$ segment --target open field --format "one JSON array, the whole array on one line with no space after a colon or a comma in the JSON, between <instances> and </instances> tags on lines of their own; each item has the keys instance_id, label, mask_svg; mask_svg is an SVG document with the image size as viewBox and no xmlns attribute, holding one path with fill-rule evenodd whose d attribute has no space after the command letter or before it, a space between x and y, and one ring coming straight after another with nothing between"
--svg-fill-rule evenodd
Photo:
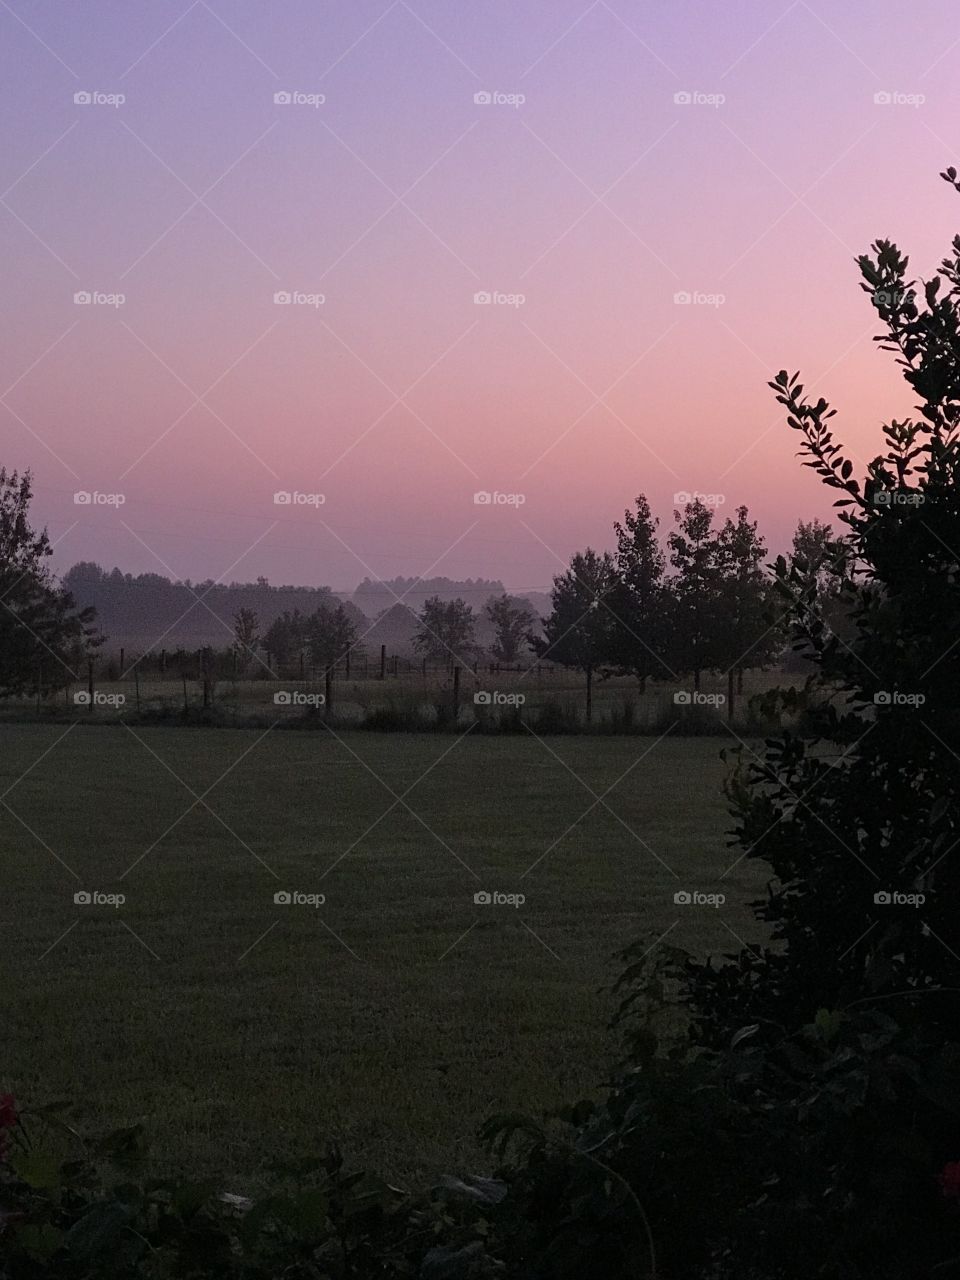
<instances>
[{"instance_id":1,"label":"open field","mask_svg":"<svg viewBox=\"0 0 960 1280\"><path fill-rule=\"evenodd\" d=\"M184 678L171 668L161 680L155 672L142 672L136 681L132 666L123 680L96 674L94 705L77 705L87 694L87 683L77 683L44 698L10 698L0 706L0 719L85 717L112 722L120 715L135 716L138 705L145 717L197 712L202 706L202 684L192 667ZM478 716L501 716L511 710L509 699L522 698L522 715L532 723L546 710L569 726L585 725L585 678L581 672L559 668L492 671L481 665L475 673L464 667L460 687L460 719L464 728ZM424 676L417 667L380 678L347 679L338 671L332 687L334 713L342 723L357 724L376 712L397 716L414 712L428 725L436 716L438 707L449 708L452 698L452 676L448 670L429 670ZM641 695L635 677L597 678L593 682L593 726L599 729L616 725L637 731L658 733L686 711L675 703L676 693L690 694L691 683L652 681ZM219 679L210 693L211 702L225 723L249 723L257 718L266 726L275 720L291 720L303 715L305 707L295 699L323 695L324 680L307 677ZM745 672L743 693L735 695L735 722L743 724L749 715L749 698L774 688L801 684L804 677L775 670ZM699 709L705 717L726 718L727 679L722 675L704 673L701 692L708 704ZM490 697L492 705L477 707L474 696ZM293 700L278 707L275 696L288 696Z\"/></svg>"},{"instance_id":2,"label":"open field","mask_svg":"<svg viewBox=\"0 0 960 1280\"><path fill-rule=\"evenodd\" d=\"M616 976L615 951L641 934L716 953L757 936L745 904L758 890L742 862L729 874L717 739L466 737L39 725L6 725L0 732L4 891L0 922L0 998L6 1035L3 1085L30 1099L73 1098L93 1126L146 1122L161 1163L214 1172L240 1185L256 1180L261 1150L303 1152L335 1137L353 1162L401 1177L481 1162L472 1134L480 1121L497 1110L535 1110L582 1095L602 1080L617 1043L605 1029L614 1002L599 990ZM721 909L674 905L680 888L727 894ZM521 907L474 904L479 889L527 896ZM121 906L74 904L74 892L95 890L127 897ZM327 896L324 906L274 904L278 889Z\"/></svg>"}]
</instances>

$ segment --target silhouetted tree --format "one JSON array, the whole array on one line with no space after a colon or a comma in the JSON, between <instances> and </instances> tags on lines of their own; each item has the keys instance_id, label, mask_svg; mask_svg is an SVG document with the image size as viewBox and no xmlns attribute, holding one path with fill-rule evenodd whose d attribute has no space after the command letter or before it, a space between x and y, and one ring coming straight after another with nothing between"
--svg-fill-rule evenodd
<instances>
[{"instance_id":1,"label":"silhouetted tree","mask_svg":"<svg viewBox=\"0 0 960 1280\"><path fill-rule=\"evenodd\" d=\"M427 657L454 663L464 663L476 648L474 639L475 621L472 607L460 599L445 601L436 596L426 600L418 616L418 628L413 640L414 648Z\"/></svg>"},{"instance_id":2,"label":"silhouetted tree","mask_svg":"<svg viewBox=\"0 0 960 1280\"><path fill-rule=\"evenodd\" d=\"M234 643L233 647L237 669L242 674L247 670L256 656L256 649L259 643L259 623L256 611L243 607L234 614Z\"/></svg>"},{"instance_id":3,"label":"silhouetted tree","mask_svg":"<svg viewBox=\"0 0 960 1280\"><path fill-rule=\"evenodd\" d=\"M616 564L618 579L607 599L615 621L609 658L621 669L635 673L643 693L648 678L668 678L673 674L665 659L666 624L664 584L665 556L657 540L658 519L652 516L647 498L639 493L633 511L625 510L623 522L614 523L617 540Z\"/></svg>"},{"instance_id":4,"label":"silhouetted tree","mask_svg":"<svg viewBox=\"0 0 960 1280\"><path fill-rule=\"evenodd\" d=\"M292 611L285 611L270 625L263 639L263 644L278 670L287 665L303 651L306 645L307 618L296 609Z\"/></svg>"},{"instance_id":5,"label":"silhouetted tree","mask_svg":"<svg viewBox=\"0 0 960 1280\"><path fill-rule=\"evenodd\" d=\"M575 554L567 571L554 577L551 595L553 610L544 623L544 636L531 641L539 656L583 671L586 677L586 712L588 721L592 716L592 696L593 676L610 660L616 621L608 603L617 585L616 567L609 553L598 554L588 547L584 552Z\"/></svg>"},{"instance_id":6,"label":"silhouetted tree","mask_svg":"<svg viewBox=\"0 0 960 1280\"><path fill-rule=\"evenodd\" d=\"M692 673L695 690L700 690L702 671L719 669L723 664L725 650L722 621L723 605L721 586L722 573L720 540L713 526L713 510L697 499L673 514L678 527L669 534L670 562L674 571L669 580L667 609L670 663L680 673Z\"/></svg>"},{"instance_id":7,"label":"silhouetted tree","mask_svg":"<svg viewBox=\"0 0 960 1280\"><path fill-rule=\"evenodd\" d=\"M337 665L346 659L349 652L359 649L358 628L341 604L334 609L320 607L305 623L305 637L312 665L323 670L325 685L325 700L328 715L332 709L332 676Z\"/></svg>"},{"instance_id":8,"label":"silhouetted tree","mask_svg":"<svg viewBox=\"0 0 960 1280\"><path fill-rule=\"evenodd\" d=\"M101 642L95 635L95 611L91 608L77 609L71 594L57 583L45 562L52 552L46 530L38 533L30 526L29 511L32 498L31 473L9 472L0 467L0 697L38 692L46 693L83 678L83 667Z\"/></svg>"},{"instance_id":9,"label":"silhouetted tree","mask_svg":"<svg viewBox=\"0 0 960 1280\"><path fill-rule=\"evenodd\" d=\"M749 520L747 506L739 506L736 521L727 518L718 536L718 559L720 571L720 616L721 638L725 652L724 664L731 678L728 685L731 715L733 707L733 675L736 674L738 691L742 691L744 669L770 666L783 649L785 634L783 605L775 593L773 580L764 567L767 550L756 523Z\"/></svg>"},{"instance_id":10,"label":"silhouetted tree","mask_svg":"<svg viewBox=\"0 0 960 1280\"><path fill-rule=\"evenodd\" d=\"M495 627L495 639L489 650L498 662L513 663L517 661L522 651L528 647L528 637L536 623L535 613L525 600L505 594L489 598L484 608L485 616Z\"/></svg>"}]
</instances>

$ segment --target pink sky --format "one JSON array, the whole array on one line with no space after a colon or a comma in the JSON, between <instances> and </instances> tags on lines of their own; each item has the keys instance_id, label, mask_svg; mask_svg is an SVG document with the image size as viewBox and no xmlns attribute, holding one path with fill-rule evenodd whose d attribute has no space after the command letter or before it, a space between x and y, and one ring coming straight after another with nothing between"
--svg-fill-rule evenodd
<instances>
[{"instance_id":1,"label":"pink sky","mask_svg":"<svg viewBox=\"0 0 960 1280\"><path fill-rule=\"evenodd\" d=\"M453 5L446 0L257 3L253 0L99 1L74 7L17 0L1 9L3 126L0 462L36 472L36 513L57 540L58 568L86 558L131 571L351 586L366 575L499 576L509 587L541 588L578 547L610 545L612 522L640 489L668 522L677 491L722 493L726 512L745 502L777 551L801 515L828 514L829 500L799 461L765 381L785 365L839 408L838 431L861 460L878 451L880 423L911 407L893 362L870 342L876 328L852 258L878 236L893 237L927 278L960 227L960 204L936 173L960 158L956 66L960 17L952 0L886 0L641 4L554 0ZM325 495L324 505L276 506L276 490ZM523 494L523 505L474 505L476 490ZM125 295L122 306L74 304L78 291ZM123 495L123 505L74 504L75 491ZM275 305L277 291L324 296L322 305ZM274 103L276 92L326 95L322 105ZM480 291L524 296L522 305L474 303ZM123 104L73 102L81 92L125 95ZM524 96L523 103L473 101L482 92ZM724 299L677 305L678 291Z\"/></svg>"}]
</instances>

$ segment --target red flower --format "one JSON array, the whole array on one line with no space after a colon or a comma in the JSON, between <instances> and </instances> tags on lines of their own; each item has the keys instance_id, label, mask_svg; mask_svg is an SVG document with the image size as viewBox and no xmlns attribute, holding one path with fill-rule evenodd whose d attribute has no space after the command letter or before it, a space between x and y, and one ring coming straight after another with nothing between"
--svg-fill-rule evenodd
<instances>
[{"instance_id":1,"label":"red flower","mask_svg":"<svg viewBox=\"0 0 960 1280\"><path fill-rule=\"evenodd\" d=\"M0 1131L14 1127L17 1122L17 1112L13 1095L8 1093L0 1096Z\"/></svg>"},{"instance_id":2,"label":"red flower","mask_svg":"<svg viewBox=\"0 0 960 1280\"><path fill-rule=\"evenodd\" d=\"M947 1162L938 1178L944 1196L949 1199L960 1201L960 1161Z\"/></svg>"}]
</instances>

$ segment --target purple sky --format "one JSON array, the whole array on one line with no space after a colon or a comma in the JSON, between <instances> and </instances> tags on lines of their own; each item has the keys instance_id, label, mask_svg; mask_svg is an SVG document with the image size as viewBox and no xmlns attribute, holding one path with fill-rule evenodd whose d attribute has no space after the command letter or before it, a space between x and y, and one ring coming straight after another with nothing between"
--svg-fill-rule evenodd
<instances>
[{"instance_id":1,"label":"purple sky","mask_svg":"<svg viewBox=\"0 0 960 1280\"><path fill-rule=\"evenodd\" d=\"M57 541L58 568L80 559L180 576L352 585L365 575L498 576L513 588L541 588L578 547L610 545L610 525L640 489L668 522L677 492L719 494L721 515L745 501L776 550L787 542L798 515L827 514L830 502L799 462L765 381L785 364L839 407L838 431L862 460L878 450L878 425L911 405L892 362L870 343L875 326L852 259L878 235L895 238L928 277L960 225L960 206L936 172L960 160L959 13L953 0L632 4L562 0L459 4L444 0L261 1L0 0L3 117L0 462L36 472L36 513ZM476 505L478 490L523 498Z\"/></svg>"}]
</instances>

